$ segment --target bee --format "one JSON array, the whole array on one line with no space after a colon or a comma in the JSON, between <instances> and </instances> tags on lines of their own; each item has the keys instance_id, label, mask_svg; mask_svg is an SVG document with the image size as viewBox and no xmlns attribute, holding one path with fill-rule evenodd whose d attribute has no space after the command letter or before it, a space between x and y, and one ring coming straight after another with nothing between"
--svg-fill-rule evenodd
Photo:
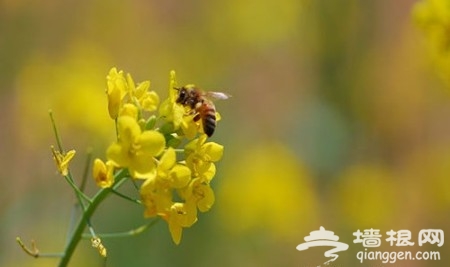
<instances>
[{"instance_id":1,"label":"bee","mask_svg":"<svg viewBox=\"0 0 450 267\"><path fill-rule=\"evenodd\" d=\"M189 114L195 114L193 120L196 122L201 119L204 133L209 137L213 136L216 126L216 112L215 107L212 100L220 99L224 100L229 98L230 95L220 92L212 92L210 91L206 92L200 89L193 85L188 85L174 89L178 91L178 97L176 103L183 105L184 107L188 107L190 110Z\"/></svg>"}]
</instances>

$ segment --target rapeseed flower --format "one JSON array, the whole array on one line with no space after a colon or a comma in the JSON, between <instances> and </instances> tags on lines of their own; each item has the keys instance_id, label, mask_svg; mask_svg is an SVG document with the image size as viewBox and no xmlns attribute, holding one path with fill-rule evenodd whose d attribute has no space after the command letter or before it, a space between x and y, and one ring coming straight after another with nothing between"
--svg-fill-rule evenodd
<instances>
[{"instance_id":1,"label":"rapeseed flower","mask_svg":"<svg viewBox=\"0 0 450 267\"><path fill-rule=\"evenodd\" d=\"M158 163L156 176L146 180L141 187L140 193L146 208L145 216L150 217L167 214L172 204L172 190L187 186L191 178L191 173L188 167L176 163L176 156L173 148L168 148Z\"/></svg>"},{"instance_id":2,"label":"rapeseed flower","mask_svg":"<svg viewBox=\"0 0 450 267\"><path fill-rule=\"evenodd\" d=\"M161 217L167 222L173 240L176 244L180 243L183 228L189 227L197 221L197 212L207 212L215 202L214 192L209 183L217 172L214 163L220 160L223 154L223 146L213 142L207 142L207 136L202 132L201 121L192 121L195 115L190 112L182 105L176 102L178 95L175 72L171 70L169 84L168 97L160 103L160 99L157 93L150 90L150 81L135 83L131 75L112 67L107 78L108 86L107 93L109 114L116 122L116 128L117 140L110 145L106 152L107 159L106 163L99 159L94 160L93 176L98 186L103 188L110 187L114 184L114 170L127 169L130 177L143 179L139 191L145 217ZM187 144L180 148L176 148L183 144Z\"/></svg>"},{"instance_id":3,"label":"rapeseed flower","mask_svg":"<svg viewBox=\"0 0 450 267\"><path fill-rule=\"evenodd\" d=\"M94 160L93 171L93 176L95 181L97 185L98 186L102 188L107 188L112 186L114 182L114 166L112 162L108 160L105 164L100 158L99 160L98 158Z\"/></svg>"},{"instance_id":4,"label":"rapeseed flower","mask_svg":"<svg viewBox=\"0 0 450 267\"><path fill-rule=\"evenodd\" d=\"M176 163L176 153L174 149L169 147L161 158L158 164L156 176L145 181L141 187L140 194L146 209L144 215L148 217L160 216L168 222L170 232L175 243L179 244L181 237L181 233L182 227L188 227L194 223L197 219L195 206L188 211L184 203L177 202L173 202L173 191L177 189L181 189L188 186L191 176L191 170L184 165Z\"/></svg>"},{"instance_id":5,"label":"rapeseed flower","mask_svg":"<svg viewBox=\"0 0 450 267\"><path fill-rule=\"evenodd\" d=\"M128 89L127 82L124 76L123 71L119 71L118 72L116 68L112 68L109 72L107 79L107 87L106 92L108 99L108 110L109 114L112 119L117 119L121 105L122 100L126 94Z\"/></svg>"},{"instance_id":6,"label":"rapeseed flower","mask_svg":"<svg viewBox=\"0 0 450 267\"><path fill-rule=\"evenodd\" d=\"M169 147L161 158L157 168L157 179L168 186L172 188L180 188L185 187L188 183L191 177L191 173L190 169L185 166L181 164L176 164L176 153L173 148Z\"/></svg>"},{"instance_id":7,"label":"rapeseed flower","mask_svg":"<svg viewBox=\"0 0 450 267\"><path fill-rule=\"evenodd\" d=\"M66 153L61 153L60 151L56 151L54 147L52 145L51 150L52 150L53 158L57 166L57 168L61 175L66 176L68 175L69 162L71 161L75 154L75 150L71 150Z\"/></svg>"},{"instance_id":8,"label":"rapeseed flower","mask_svg":"<svg viewBox=\"0 0 450 267\"><path fill-rule=\"evenodd\" d=\"M214 193L209 183L200 177L192 179L187 190L186 198L186 202L190 202L194 203L201 212L205 212L209 210L214 205L215 199Z\"/></svg>"},{"instance_id":9,"label":"rapeseed flower","mask_svg":"<svg viewBox=\"0 0 450 267\"><path fill-rule=\"evenodd\" d=\"M61 257L59 266L66 266L83 236L90 235L92 246L97 249L100 255L106 258L108 254L105 246L96 234L90 221L97 208L110 193L143 206L145 217L160 217L167 222L173 242L178 245L181 241L183 228L191 227L198 219L197 213L210 210L215 201L215 195L210 183L216 172L215 162L221 159L223 152L223 146L214 142L206 142L207 136L201 132L201 121L197 122L193 121L194 116L200 116L186 109L184 105L176 101L178 97L174 70L170 73L169 96L161 105L159 95L150 89L150 80L135 84L130 74L125 75L123 71L112 67L107 76L107 86L106 90L109 117L114 119L116 138L106 150L106 161L96 157L93 163L92 175L96 183L101 189L91 198L84 193L85 175L79 187L76 180L69 171L69 164L75 154L75 150L63 151L56 126L50 111L50 115L59 149L58 152L52 145L51 150L58 170L75 192L82 215L69 236L65 250L57 257ZM138 188L141 201L120 191L120 188L128 179L139 179L132 182ZM110 233L109 236L133 235L139 233L155 223L152 222L124 233ZM40 254L34 244L32 250L26 247L18 236L17 241L26 253L37 258ZM89 228L89 233L84 233L85 227ZM190 99L191 103L202 100Z\"/></svg>"},{"instance_id":10,"label":"rapeseed flower","mask_svg":"<svg viewBox=\"0 0 450 267\"><path fill-rule=\"evenodd\" d=\"M157 131L142 131L136 120L128 116L120 116L117 121L118 129L118 140L109 146L107 150L107 157L116 167L128 168L131 176L135 178L150 178L154 176L156 172L155 156L158 156L164 150L165 144L165 140L163 135Z\"/></svg>"},{"instance_id":11,"label":"rapeseed flower","mask_svg":"<svg viewBox=\"0 0 450 267\"><path fill-rule=\"evenodd\" d=\"M139 83L136 88L134 81L129 73L127 76L127 82L128 84L130 97L135 104L138 104L141 109L146 111L151 112L156 110L159 103L159 97L157 93L153 91L149 91L150 85L150 81L146 81Z\"/></svg>"},{"instance_id":12,"label":"rapeseed flower","mask_svg":"<svg viewBox=\"0 0 450 267\"><path fill-rule=\"evenodd\" d=\"M161 185L163 184L156 180L158 179L151 178L146 180L142 185L140 189L140 193L143 205L145 206L144 216L150 218L150 217L161 216L165 215L169 210L172 203L172 191L169 187Z\"/></svg>"},{"instance_id":13,"label":"rapeseed flower","mask_svg":"<svg viewBox=\"0 0 450 267\"><path fill-rule=\"evenodd\" d=\"M185 110L183 106L177 104L176 101L177 97L175 88L177 87L176 76L174 71L170 72L169 88L168 93L169 91L169 97L164 101L162 103L159 109L159 113L161 117L162 117L168 122L173 123L173 130L178 130L183 120L185 114Z\"/></svg>"},{"instance_id":14,"label":"rapeseed flower","mask_svg":"<svg viewBox=\"0 0 450 267\"><path fill-rule=\"evenodd\" d=\"M192 226L197 220L196 214L196 210L195 206L189 205L185 203L176 202L171 205L169 213L163 214L162 218L167 221L172 238L174 243L178 245L181 241L182 233L182 229L188 227Z\"/></svg>"},{"instance_id":15,"label":"rapeseed flower","mask_svg":"<svg viewBox=\"0 0 450 267\"><path fill-rule=\"evenodd\" d=\"M223 154L223 146L218 144L214 142L206 142L207 136L202 134L199 138L195 139L190 142L185 146L186 164L191 170L195 175L200 175L210 170L211 166L215 162L220 160Z\"/></svg>"}]
</instances>

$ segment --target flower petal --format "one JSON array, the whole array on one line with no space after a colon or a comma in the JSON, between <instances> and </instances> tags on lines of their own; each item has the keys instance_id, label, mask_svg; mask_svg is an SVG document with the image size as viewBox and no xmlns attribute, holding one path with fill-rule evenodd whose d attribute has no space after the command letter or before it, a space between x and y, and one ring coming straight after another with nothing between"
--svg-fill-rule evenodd
<instances>
[{"instance_id":1,"label":"flower petal","mask_svg":"<svg viewBox=\"0 0 450 267\"><path fill-rule=\"evenodd\" d=\"M215 162L220 160L223 154L223 146L218 144L214 142L209 142L203 145L201 150L206 154L210 156L209 157L210 161Z\"/></svg>"},{"instance_id":2,"label":"flower petal","mask_svg":"<svg viewBox=\"0 0 450 267\"><path fill-rule=\"evenodd\" d=\"M199 174L202 176L200 176L203 180L201 181L204 181L208 183L211 181L214 176L216 172L216 168L214 164L210 164L209 169Z\"/></svg>"},{"instance_id":3,"label":"flower petal","mask_svg":"<svg viewBox=\"0 0 450 267\"><path fill-rule=\"evenodd\" d=\"M136 106L132 104L127 103L123 105L120 111L120 116L128 116L134 119L135 121L138 117L138 110Z\"/></svg>"},{"instance_id":4,"label":"flower petal","mask_svg":"<svg viewBox=\"0 0 450 267\"><path fill-rule=\"evenodd\" d=\"M138 124L135 119L129 116L120 116L117 121L118 132L119 136L119 140L126 146L130 146L140 134L141 130Z\"/></svg>"},{"instance_id":5,"label":"flower petal","mask_svg":"<svg viewBox=\"0 0 450 267\"><path fill-rule=\"evenodd\" d=\"M131 176L135 178L145 179L149 179L155 177L157 173L156 169L156 165L152 157L146 157L145 155L142 155L135 157L130 161L130 165L128 167Z\"/></svg>"},{"instance_id":6,"label":"flower petal","mask_svg":"<svg viewBox=\"0 0 450 267\"><path fill-rule=\"evenodd\" d=\"M205 184L200 184L196 189L196 195L201 197L198 201L197 205L198 209L202 212L206 212L207 211L211 208L215 201L215 198L214 193L210 186Z\"/></svg>"},{"instance_id":7,"label":"flower petal","mask_svg":"<svg viewBox=\"0 0 450 267\"><path fill-rule=\"evenodd\" d=\"M176 164L171 170L169 174L169 178L171 182L171 187L176 188L180 188L185 187L189 183L191 176L191 172L189 168L183 165L179 164Z\"/></svg>"},{"instance_id":8,"label":"flower petal","mask_svg":"<svg viewBox=\"0 0 450 267\"><path fill-rule=\"evenodd\" d=\"M108 110L109 114L112 119L116 119L118 115L120 107L121 101L121 91L116 87L114 87L110 90L109 90L107 95L108 99Z\"/></svg>"},{"instance_id":9,"label":"flower petal","mask_svg":"<svg viewBox=\"0 0 450 267\"><path fill-rule=\"evenodd\" d=\"M169 147L163 155L160 160L158 168L161 170L166 171L173 167L176 161L176 153L174 149L170 147Z\"/></svg>"},{"instance_id":10,"label":"flower petal","mask_svg":"<svg viewBox=\"0 0 450 267\"><path fill-rule=\"evenodd\" d=\"M182 233L182 228L178 223L171 221L169 221L169 228L172 238L173 242L177 245L179 245L181 241Z\"/></svg>"},{"instance_id":11,"label":"flower petal","mask_svg":"<svg viewBox=\"0 0 450 267\"><path fill-rule=\"evenodd\" d=\"M129 164L130 160L128 156L128 150L122 146L122 145L116 142L110 145L107 150L106 153L108 160L112 161L112 163L118 167L127 167Z\"/></svg>"},{"instance_id":12,"label":"flower petal","mask_svg":"<svg viewBox=\"0 0 450 267\"><path fill-rule=\"evenodd\" d=\"M144 110L151 111L152 111L156 110L160 100L159 101L159 97L156 92L152 91L150 92L146 92L143 97L141 97L139 101L141 106Z\"/></svg>"},{"instance_id":13,"label":"flower petal","mask_svg":"<svg viewBox=\"0 0 450 267\"><path fill-rule=\"evenodd\" d=\"M114 181L114 177L113 173L114 169L113 162L109 161L105 164L103 161L98 158L94 160L93 169L93 176L96 183L98 187L105 188L110 187L113 185Z\"/></svg>"},{"instance_id":14,"label":"flower petal","mask_svg":"<svg viewBox=\"0 0 450 267\"><path fill-rule=\"evenodd\" d=\"M52 146L51 145L52 155L53 153L53 158L56 164L59 171L63 176L67 176L68 174L69 163L74 156L75 154L75 150L71 150L65 154L63 154L59 151L56 151L54 147Z\"/></svg>"},{"instance_id":15,"label":"flower petal","mask_svg":"<svg viewBox=\"0 0 450 267\"><path fill-rule=\"evenodd\" d=\"M140 144L140 149L146 153L148 153L154 156L160 155L163 150L164 150L165 144L165 138L160 132L151 130L152 131L145 131L140 135L138 139L138 143Z\"/></svg>"}]
</instances>

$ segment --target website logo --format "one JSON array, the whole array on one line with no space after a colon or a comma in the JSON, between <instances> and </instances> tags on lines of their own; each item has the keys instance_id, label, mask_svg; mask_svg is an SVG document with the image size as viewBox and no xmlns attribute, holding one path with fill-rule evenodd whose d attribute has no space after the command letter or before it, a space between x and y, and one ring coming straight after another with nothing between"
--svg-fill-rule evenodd
<instances>
[{"instance_id":1,"label":"website logo","mask_svg":"<svg viewBox=\"0 0 450 267\"><path fill-rule=\"evenodd\" d=\"M356 231L352 233L354 246L362 245L363 249L357 252L355 256L357 260L361 263L369 261L380 261L384 264L389 263L393 264L399 261L441 261L441 251L433 250L422 250L416 251L408 249L415 245L421 247L428 243L427 248L431 246L440 247L444 246L444 231L441 229L422 229L415 235L408 229L392 230L384 232L379 229L370 228ZM297 251L304 251L311 247L333 247L324 253L325 258L331 258L323 263L327 265L334 261L339 257L336 253L348 250L349 245L342 242L338 242L339 238L334 232L325 230L321 225L320 230L310 232L309 236L304 237L305 242L296 246ZM386 245L381 248L392 247L404 248L407 250L385 251L379 249L384 241Z\"/></svg>"},{"instance_id":2,"label":"website logo","mask_svg":"<svg viewBox=\"0 0 450 267\"><path fill-rule=\"evenodd\" d=\"M299 251L306 250L311 247L324 246L330 246L334 248L327 250L323 255L328 258L333 258L323 263L328 264L333 261L334 261L339 257L336 253L342 251L348 250L349 245L338 241L340 236L334 235L334 232L325 230L325 228L321 226L319 231L312 231L309 236L304 237L305 243L300 244L295 248Z\"/></svg>"}]
</instances>

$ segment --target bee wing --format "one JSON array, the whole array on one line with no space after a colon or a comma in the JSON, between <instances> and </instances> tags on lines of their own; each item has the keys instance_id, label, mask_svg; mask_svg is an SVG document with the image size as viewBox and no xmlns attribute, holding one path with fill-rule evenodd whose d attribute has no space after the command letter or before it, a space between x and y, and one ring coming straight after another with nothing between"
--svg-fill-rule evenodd
<instances>
[{"instance_id":1,"label":"bee wing","mask_svg":"<svg viewBox=\"0 0 450 267\"><path fill-rule=\"evenodd\" d=\"M206 96L211 99L214 100L225 100L231 97L231 95L221 92L216 92L208 91L207 93L206 91Z\"/></svg>"}]
</instances>

